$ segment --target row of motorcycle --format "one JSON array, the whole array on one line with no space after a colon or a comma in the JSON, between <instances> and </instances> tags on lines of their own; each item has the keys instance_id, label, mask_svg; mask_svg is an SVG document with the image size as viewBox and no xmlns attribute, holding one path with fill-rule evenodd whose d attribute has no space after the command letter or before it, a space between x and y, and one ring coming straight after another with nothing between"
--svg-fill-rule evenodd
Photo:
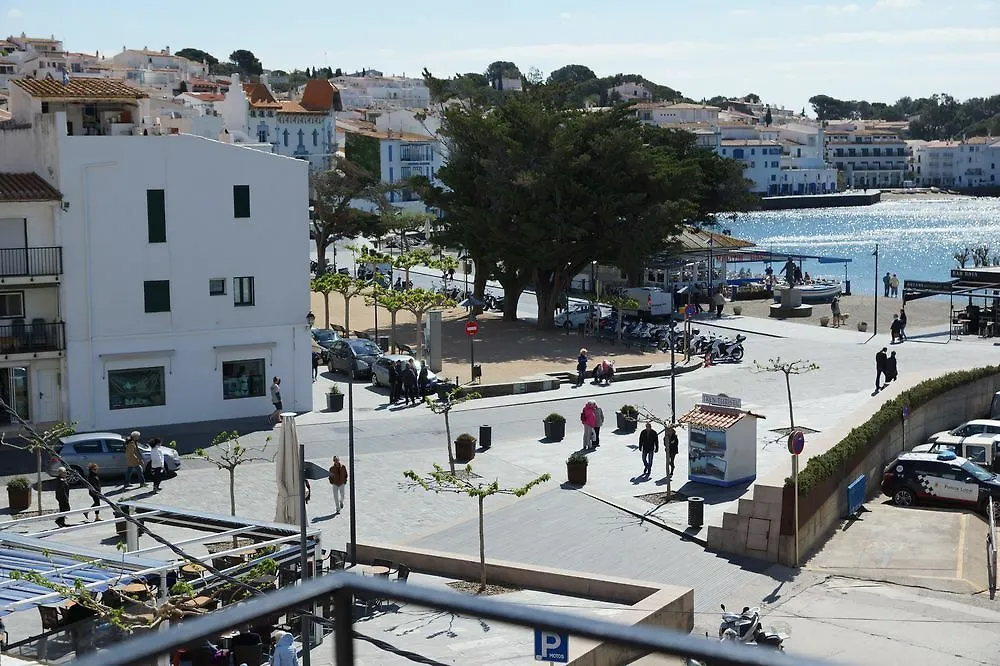
<instances>
[{"instance_id":1,"label":"row of motorcycle","mask_svg":"<svg viewBox=\"0 0 1000 666\"><path fill-rule=\"evenodd\" d=\"M484 311L504 312L504 296L497 297L487 291L481 300ZM459 303L467 299L473 299L472 294L456 287L443 286L436 289L436 293L442 293L452 300Z\"/></svg>"},{"instance_id":2,"label":"row of motorcycle","mask_svg":"<svg viewBox=\"0 0 1000 666\"><path fill-rule=\"evenodd\" d=\"M677 353L688 354L692 356L710 356L713 362L722 361L740 362L744 358L745 351L743 346L746 336L737 334L734 338L718 335L711 332L703 333L698 329L692 329L686 338L683 327L645 322L634 322L625 325L622 330L622 339L628 343L652 346L662 352L672 350ZM613 319L608 322L604 332L613 333L617 330Z\"/></svg>"}]
</instances>

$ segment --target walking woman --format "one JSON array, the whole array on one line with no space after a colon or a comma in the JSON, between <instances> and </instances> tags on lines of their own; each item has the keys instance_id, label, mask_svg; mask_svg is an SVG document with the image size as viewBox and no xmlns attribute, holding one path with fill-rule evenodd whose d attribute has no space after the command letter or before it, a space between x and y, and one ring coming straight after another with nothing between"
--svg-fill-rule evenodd
<instances>
[{"instance_id":1,"label":"walking woman","mask_svg":"<svg viewBox=\"0 0 1000 666\"><path fill-rule=\"evenodd\" d=\"M58 472L58 477L56 483L55 494L58 506L59 513L71 511L69 498L70 490L67 471L65 467L59 467ZM66 527L66 516L60 516L55 521L58 527Z\"/></svg>"},{"instance_id":2,"label":"walking woman","mask_svg":"<svg viewBox=\"0 0 1000 666\"><path fill-rule=\"evenodd\" d=\"M90 463L88 469L87 480L91 487L89 494L92 500L91 506L94 510L95 517L94 522L102 520L99 515L101 503L99 493L101 489L101 483L98 472L100 467L95 463ZM89 520L89 512L84 512L84 518Z\"/></svg>"},{"instance_id":3,"label":"walking woman","mask_svg":"<svg viewBox=\"0 0 1000 666\"><path fill-rule=\"evenodd\" d=\"M150 469L153 482L153 492L157 494L160 490L160 486L164 473L164 453L161 447L161 440L158 438L153 438L149 441L150 451Z\"/></svg>"}]
</instances>

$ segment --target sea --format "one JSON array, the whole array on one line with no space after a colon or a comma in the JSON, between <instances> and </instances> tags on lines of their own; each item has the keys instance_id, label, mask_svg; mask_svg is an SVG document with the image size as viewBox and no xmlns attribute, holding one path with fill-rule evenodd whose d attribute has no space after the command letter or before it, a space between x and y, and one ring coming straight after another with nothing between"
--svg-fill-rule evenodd
<instances>
[{"instance_id":1,"label":"sea","mask_svg":"<svg viewBox=\"0 0 1000 666\"><path fill-rule=\"evenodd\" d=\"M878 244L878 274L895 273L902 284L905 279L940 281L950 279L950 270L959 266L953 254L967 248L990 246L990 255L1000 261L1000 198L945 197L887 201L864 207L830 208L784 211L759 211L741 214L734 220L726 220L724 228L730 229L734 237L753 241L761 250L848 259L846 279L851 280L851 294L871 294L882 289L881 277L876 276L874 250ZM820 263L815 260L805 260L801 267L812 276L845 279L844 264ZM763 264L729 264L730 274L744 266L757 275L763 271ZM773 265L776 273L784 262ZM967 266L973 267L971 255Z\"/></svg>"}]
</instances>

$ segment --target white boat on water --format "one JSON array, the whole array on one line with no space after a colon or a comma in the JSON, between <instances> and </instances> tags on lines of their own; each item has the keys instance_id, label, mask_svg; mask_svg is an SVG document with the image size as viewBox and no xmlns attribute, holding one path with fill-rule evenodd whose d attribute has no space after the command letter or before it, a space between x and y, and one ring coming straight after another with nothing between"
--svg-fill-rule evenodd
<instances>
[{"instance_id":1,"label":"white boat on water","mask_svg":"<svg viewBox=\"0 0 1000 666\"><path fill-rule=\"evenodd\" d=\"M813 281L813 282L797 285L796 287L802 294L802 301L805 303L815 303L830 302L836 296L842 293L842 287L841 283L832 281L826 282ZM774 292L774 301L780 303L781 298L779 289L777 287Z\"/></svg>"}]
</instances>

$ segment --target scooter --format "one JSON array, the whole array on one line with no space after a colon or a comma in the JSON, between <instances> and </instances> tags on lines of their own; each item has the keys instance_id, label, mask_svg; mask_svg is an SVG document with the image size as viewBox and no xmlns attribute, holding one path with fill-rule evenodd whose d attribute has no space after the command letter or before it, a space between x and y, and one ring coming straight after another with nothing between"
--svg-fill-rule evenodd
<instances>
[{"instance_id":1,"label":"scooter","mask_svg":"<svg viewBox=\"0 0 1000 666\"><path fill-rule=\"evenodd\" d=\"M744 350L742 344L746 337L738 334L734 340L723 338L716 338L712 340L709 349L713 362L719 360L731 360L737 362L741 361L744 355Z\"/></svg>"},{"instance_id":2,"label":"scooter","mask_svg":"<svg viewBox=\"0 0 1000 666\"><path fill-rule=\"evenodd\" d=\"M779 651L783 651L783 638L779 634L764 631L761 624L759 607L744 607L741 613L737 614L728 612L724 604L721 607L723 615L719 630L720 639L730 638L741 644L755 645L775 649ZM726 633L730 631L735 632L735 638L730 634Z\"/></svg>"}]
</instances>

